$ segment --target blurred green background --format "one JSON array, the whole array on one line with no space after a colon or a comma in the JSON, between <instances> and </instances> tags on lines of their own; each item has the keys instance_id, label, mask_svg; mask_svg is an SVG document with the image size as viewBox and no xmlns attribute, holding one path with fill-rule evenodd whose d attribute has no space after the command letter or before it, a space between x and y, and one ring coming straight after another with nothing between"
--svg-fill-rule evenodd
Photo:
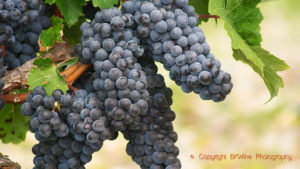
<instances>
[{"instance_id":1,"label":"blurred green background","mask_svg":"<svg viewBox=\"0 0 300 169\"><path fill-rule=\"evenodd\" d=\"M184 94L168 77L168 73L161 68L160 72L164 75L168 86L174 90L173 103L172 108L178 113L174 125L179 137L177 144L180 150L179 157L182 163L183 169L293 169L299 169L300 165L300 101L299 96L300 90L300 0L270 0L259 5L264 16L264 20L260 27L263 38L262 46L278 57L285 60L292 68L279 74L283 76L285 87L279 91L279 95L269 103L264 104L269 98L269 94L261 78L248 66L240 62L235 61L232 56L231 43L223 27L222 21L218 21L217 26L213 19L201 26L206 34L207 40L211 47L212 51L221 62L224 70L231 73L234 85L231 95L222 103L215 103L201 100L196 94ZM126 140L120 135L116 141L106 141L101 151L94 154L93 159L86 167L90 169L136 169L140 168L125 153ZM32 134L28 132L26 141L18 145L0 143L0 152L9 156L12 160L21 164L22 168L28 169L33 167L31 147L37 143ZM217 154L243 153L255 156L256 153L267 154L286 154L293 155L293 160L274 161L268 160L236 160L210 161L190 158L191 154L197 155L201 153L208 154Z\"/></svg>"}]
</instances>

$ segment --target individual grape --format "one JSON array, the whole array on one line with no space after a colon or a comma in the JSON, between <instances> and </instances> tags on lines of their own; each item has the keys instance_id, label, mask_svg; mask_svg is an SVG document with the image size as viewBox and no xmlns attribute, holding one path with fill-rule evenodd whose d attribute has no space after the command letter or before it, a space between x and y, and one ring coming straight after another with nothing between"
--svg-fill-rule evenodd
<instances>
[{"instance_id":1,"label":"individual grape","mask_svg":"<svg viewBox=\"0 0 300 169\"><path fill-rule=\"evenodd\" d=\"M33 109L31 108L31 104L28 102L24 103L21 107L21 111L24 116L29 116L33 115Z\"/></svg>"},{"instance_id":2,"label":"individual grape","mask_svg":"<svg viewBox=\"0 0 300 169\"><path fill-rule=\"evenodd\" d=\"M152 11L156 9L156 8L153 4L149 2L144 2L146 3L142 4L141 9L141 13L146 13L150 14Z\"/></svg>"},{"instance_id":3,"label":"individual grape","mask_svg":"<svg viewBox=\"0 0 300 169\"><path fill-rule=\"evenodd\" d=\"M188 46L188 38L187 38L184 36L183 36L178 39L177 40L177 44L183 48ZM192 48L191 46L191 49L193 52Z\"/></svg>"},{"instance_id":4,"label":"individual grape","mask_svg":"<svg viewBox=\"0 0 300 169\"><path fill-rule=\"evenodd\" d=\"M175 57L183 53L181 52L183 51L181 47L179 46L175 46L173 47L172 47L170 52L173 57Z\"/></svg>"},{"instance_id":5,"label":"individual grape","mask_svg":"<svg viewBox=\"0 0 300 169\"><path fill-rule=\"evenodd\" d=\"M99 42L97 41L91 41L90 44L90 49L95 52L96 51L98 51L99 50L101 46Z\"/></svg>"},{"instance_id":6,"label":"individual grape","mask_svg":"<svg viewBox=\"0 0 300 169\"><path fill-rule=\"evenodd\" d=\"M106 126L106 120L105 122L104 118L97 120L93 122L93 126L92 124L93 130L95 130L96 132L100 132L105 130Z\"/></svg>"},{"instance_id":7,"label":"individual grape","mask_svg":"<svg viewBox=\"0 0 300 169\"><path fill-rule=\"evenodd\" d=\"M191 27L195 27L196 25L197 27L198 21L196 17L189 17L188 20L188 25Z\"/></svg>"},{"instance_id":8,"label":"individual grape","mask_svg":"<svg viewBox=\"0 0 300 169\"><path fill-rule=\"evenodd\" d=\"M46 29L50 27L51 25L51 21L49 17L45 16L41 16L40 21L43 28L44 29Z\"/></svg>"},{"instance_id":9,"label":"individual grape","mask_svg":"<svg viewBox=\"0 0 300 169\"><path fill-rule=\"evenodd\" d=\"M139 18L138 19L139 22L144 26L149 26L151 23L151 19L149 14L141 14Z\"/></svg>"},{"instance_id":10,"label":"individual grape","mask_svg":"<svg viewBox=\"0 0 300 169\"><path fill-rule=\"evenodd\" d=\"M184 66L186 63L186 56L183 54L181 54L175 58L175 61L176 65L180 66Z\"/></svg>"},{"instance_id":11,"label":"individual grape","mask_svg":"<svg viewBox=\"0 0 300 169\"><path fill-rule=\"evenodd\" d=\"M188 22L188 20L186 16L180 15L176 17L176 23L177 27L184 29L186 26L187 28Z\"/></svg>"},{"instance_id":12,"label":"individual grape","mask_svg":"<svg viewBox=\"0 0 300 169\"><path fill-rule=\"evenodd\" d=\"M167 22L166 22L162 20L160 21L159 22L155 24L155 30L159 33L165 33L167 31L168 27Z\"/></svg>"},{"instance_id":13,"label":"individual grape","mask_svg":"<svg viewBox=\"0 0 300 169\"><path fill-rule=\"evenodd\" d=\"M26 44L23 44L21 51L22 54L29 55L33 54L34 50L33 47L28 44L24 43Z\"/></svg>"},{"instance_id":14,"label":"individual grape","mask_svg":"<svg viewBox=\"0 0 300 169\"><path fill-rule=\"evenodd\" d=\"M165 54L163 59L163 63L167 66L171 66L170 67L174 65L176 61L177 57L178 58L177 56L175 60L174 57L170 54Z\"/></svg>"},{"instance_id":15,"label":"individual grape","mask_svg":"<svg viewBox=\"0 0 300 169\"><path fill-rule=\"evenodd\" d=\"M59 130L57 129L61 128L62 124L61 120L57 117L55 117L50 120L50 124L54 130Z\"/></svg>"},{"instance_id":16,"label":"individual grape","mask_svg":"<svg viewBox=\"0 0 300 169\"><path fill-rule=\"evenodd\" d=\"M191 74L196 75L197 75L202 71L202 67L200 63L199 62L195 62L191 64L189 68Z\"/></svg>"},{"instance_id":17,"label":"individual grape","mask_svg":"<svg viewBox=\"0 0 300 169\"><path fill-rule=\"evenodd\" d=\"M168 53L170 53L173 46L174 48L175 45L173 41L165 41L163 44L162 48L163 52Z\"/></svg>"},{"instance_id":18,"label":"individual grape","mask_svg":"<svg viewBox=\"0 0 300 169\"><path fill-rule=\"evenodd\" d=\"M20 19L22 15L20 10L15 8L11 10L10 13L10 18L15 21L21 20Z\"/></svg>"},{"instance_id":19,"label":"individual grape","mask_svg":"<svg viewBox=\"0 0 300 169\"><path fill-rule=\"evenodd\" d=\"M118 31L123 30L125 26L125 23L120 16L117 16L113 17L110 23L113 29L113 30Z\"/></svg>"},{"instance_id":20,"label":"individual grape","mask_svg":"<svg viewBox=\"0 0 300 169\"><path fill-rule=\"evenodd\" d=\"M125 13L134 13L135 9L135 6L133 2L131 1L127 1L123 4L122 9Z\"/></svg>"},{"instance_id":21,"label":"individual grape","mask_svg":"<svg viewBox=\"0 0 300 169\"><path fill-rule=\"evenodd\" d=\"M158 42L156 44L155 42L152 46L153 51L152 49L153 54L158 55L162 54L163 50L162 52L162 44Z\"/></svg>"},{"instance_id":22,"label":"individual grape","mask_svg":"<svg viewBox=\"0 0 300 169\"><path fill-rule=\"evenodd\" d=\"M55 98L52 96L47 96L43 99L43 103L46 108L52 109L55 103Z\"/></svg>"},{"instance_id":23,"label":"individual grape","mask_svg":"<svg viewBox=\"0 0 300 169\"><path fill-rule=\"evenodd\" d=\"M74 157L72 158L70 158L67 163L68 167L71 168L78 168L80 165L80 160L78 158Z\"/></svg>"},{"instance_id":24,"label":"individual grape","mask_svg":"<svg viewBox=\"0 0 300 169\"><path fill-rule=\"evenodd\" d=\"M167 30L169 31L173 30L176 26L176 21L173 19L168 19L166 20L167 26Z\"/></svg>"},{"instance_id":25,"label":"individual grape","mask_svg":"<svg viewBox=\"0 0 300 169\"><path fill-rule=\"evenodd\" d=\"M49 137L51 135L52 131L51 126L47 124L41 124L38 129L38 134L43 137Z\"/></svg>"},{"instance_id":26,"label":"individual grape","mask_svg":"<svg viewBox=\"0 0 300 169\"><path fill-rule=\"evenodd\" d=\"M113 40L109 38L105 39L104 39L102 43L102 45L103 49L109 52L113 50L112 49L115 47L115 43L114 40Z\"/></svg>"},{"instance_id":27,"label":"individual grape","mask_svg":"<svg viewBox=\"0 0 300 169\"><path fill-rule=\"evenodd\" d=\"M40 95L36 95L32 98L31 102L31 106L34 108L36 108L41 105L42 105L43 101L43 97Z\"/></svg>"},{"instance_id":28,"label":"individual grape","mask_svg":"<svg viewBox=\"0 0 300 169\"><path fill-rule=\"evenodd\" d=\"M43 29L43 28L42 24L38 21L34 22L29 25L30 32L31 31L37 34L40 34Z\"/></svg>"},{"instance_id":29,"label":"individual grape","mask_svg":"<svg viewBox=\"0 0 300 169\"><path fill-rule=\"evenodd\" d=\"M67 125L63 123L64 124L61 124L59 129L55 130L55 133L57 137L64 137L68 135L69 131L68 126Z\"/></svg>"},{"instance_id":30,"label":"individual grape","mask_svg":"<svg viewBox=\"0 0 300 169\"><path fill-rule=\"evenodd\" d=\"M226 84L222 84L221 89L221 93L224 95L226 95L230 93L233 86L232 83L224 83Z\"/></svg>"},{"instance_id":31,"label":"individual grape","mask_svg":"<svg viewBox=\"0 0 300 169\"><path fill-rule=\"evenodd\" d=\"M150 32L150 36L151 40L156 41L158 41L162 39L162 35L157 32L158 31L153 30Z\"/></svg>"},{"instance_id":32,"label":"individual grape","mask_svg":"<svg viewBox=\"0 0 300 169\"><path fill-rule=\"evenodd\" d=\"M203 85L209 85L212 79L210 72L206 71L202 71L199 75L198 79L199 77L199 82Z\"/></svg>"},{"instance_id":33,"label":"individual grape","mask_svg":"<svg viewBox=\"0 0 300 169\"><path fill-rule=\"evenodd\" d=\"M64 94L66 95L62 95L60 99L60 103L63 104L61 105L67 107L72 105L73 100L71 95L69 94Z\"/></svg>"},{"instance_id":34,"label":"individual grape","mask_svg":"<svg viewBox=\"0 0 300 169\"><path fill-rule=\"evenodd\" d=\"M55 101L59 101L61 97L63 94L63 92L59 89L57 89L53 91L52 94L52 95L55 99Z\"/></svg>"},{"instance_id":35,"label":"individual grape","mask_svg":"<svg viewBox=\"0 0 300 169\"><path fill-rule=\"evenodd\" d=\"M45 110L41 110L43 111L39 111L38 114L38 119L43 123L49 123L50 121L53 117L53 116L52 112Z\"/></svg>"},{"instance_id":36,"label":"individual grape","mask_svg":"<svg viewBox=\"0 0 300 169\"><path fill-rule=\"evenodd\" d=\"M182 31L179 27L175 27L170 33L170 36L174 39L179 39L182 35Z\"/></svg>"},{"instance_id":37,"label":"individual grape","mask_svg":"<svg viewBox=\"0 0 300 169\"><path fill-rule=\"evenodd\" d=\"M209 91L213 94L218 94L221 90L221 86L217 84L213 83L209 85Z\"/></svg>"}]
</instances>

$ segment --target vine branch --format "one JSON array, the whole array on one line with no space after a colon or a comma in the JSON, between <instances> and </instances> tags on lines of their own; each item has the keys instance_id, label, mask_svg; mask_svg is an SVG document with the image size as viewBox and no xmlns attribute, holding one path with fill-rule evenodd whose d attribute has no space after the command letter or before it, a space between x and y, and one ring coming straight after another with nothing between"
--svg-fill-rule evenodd
<instances>
[{"instance_id":1,"label":"vine branch","mask_svg":"<svg viewBox=\"0 0 300 169\"><path fill-rule=\"evenodd\" d=\"M9 103L20 104L25 102L25 98L30 93L20 94L13 94L15 95L8 94L13 90L21 87L26 88L28 87L26 83L30 69L33 65L33 63L34 59L27 62L23 65L11 71L8 71L4 77L3 78L5 85L2 90L3 95L0 96L4 101L5 103ZM72 47L65 42L61 42L63 43L58 43L54 45L54 46L50 51L46 53L39 57L47 57L51 59L53 63L58 63L71 58L74 52L74 51L73 47ZM73 82L77 80L86 70L90 68L91 65L87 65L80 62L77 62L72 66L62 72L61 75L64 77L68 84L69 88L74 89L72 90L77 90L76 88L72 86Z\"/></svg>"}]
</instances>

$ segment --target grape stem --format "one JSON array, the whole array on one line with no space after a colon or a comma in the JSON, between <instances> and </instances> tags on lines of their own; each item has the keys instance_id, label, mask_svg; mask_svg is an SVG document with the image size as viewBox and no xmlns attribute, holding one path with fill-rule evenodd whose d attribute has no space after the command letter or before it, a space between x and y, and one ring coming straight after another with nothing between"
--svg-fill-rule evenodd
<instances>
[{"instance_id":1,"label":"grape stem","mask_svg":"<svg viewBox=\"0 0 300 169\"><path fill-rule=\"evenodd\" d=\"M61 71L61 75L65 78L67 78L69 76L79 68L81 64L82 63L78 62L76 63L72 66L62 72Z\"/></svg>"},{"instance_id":2,"label":"grape stem","mask_svg":"<svg viewBox=\"0 0 300 169\"><path fill-rule=\"evenodd\" d=\"M220 17L221 16L213 15L199 15L200 18L214 18L219 19Z\"/></svg>"},{"instance_id":3,"label":"grape stem","mask_svg":"<svg viewBox=\"0 0 300 169\"><path fill-rule=\"evenodd\" d=\"M54 15L59 18L62 18L62 14L59 8L56 6L54 10Z\"/></svg>"},{"instance_id":4,"label":"grape stem","mask_svg":"<svg viewBox=\"0 0 300 169\"><path fill-rule=\"evenodd\" d=\"M2 56L0 57L4 58L5 56L5 47L2 43L1 47L2 51Z\"/></svg>"},{"instance_id":5,"label":"grape stem","mask_svg":"<svg viewBox=\"0 0 300 169\"><path fill-rule=\"evenodd\" d=\"M6 104L7 103L20 104L25 102L26 96L31 92L23 94L6 95L2 95L0 96Z\"/></svg>"},{"instance_id":6,"label":"grape stem","mask_svg":"<svg viewBox=\"0 0 300 169\"><path fill-rule=\"evenodd\" d=\"M66 80L69 83L67 84L71 84L79 78L84 72L88 70L91 66L90 64L86 65L88 64L84 64L80 62L79 61L80 66L77 68L75 68L75 72L74 70L71 74L68 74ZM71 66L70 68L72 68Z\"/></svg>"}]
</instances>

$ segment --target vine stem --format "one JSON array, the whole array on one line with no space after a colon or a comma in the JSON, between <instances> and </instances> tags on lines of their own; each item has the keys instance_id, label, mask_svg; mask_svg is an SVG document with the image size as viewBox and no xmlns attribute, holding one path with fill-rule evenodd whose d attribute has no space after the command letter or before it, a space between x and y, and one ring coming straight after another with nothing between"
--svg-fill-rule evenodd
<instances>
[{"instance_id":1,"label":"vine stem","mask_svg":"<svg viewBox=\"0 0 300 169\"><path fill-rule=\"evenodd\" d=\"M2 43L1 47L2 51L3 52L1 57L4 58L5 54L5 47Z\"/></svg>"},{"instance_id":2,"label":"vine stem","mask_svg":"<svg viewBox=\"0 0 300 169\"><path fill-rule=\"evenodd\" d=\"M9 103L20 104L25 102L26 96L31 92L23 94L8 95L4 95L0 96L2 100L6 103Z\"/></svg>"},{"instance_id":3,"label":"vine stem","mask_svg":"<svg viewBox=\"0 0 300 169\"><path fill-rule=\"evenodd\" d=\"M64 77L68 84L68 87L74 90L74 91L79 90L73 86L72 87L73 82L77 80L81 75L91 67L91 64L87 65L80 62L77 62L77 63L65 70L61 73L63 77ZM23 94L5 95L0 96L0 97L5 103L20 104L24 103L26 99L26 96L32 92L30 92Z\"/></svg>"},{"instance_id":4,"label":"vine stem","mask_svg":"<svg viewBox=\"0 0 300 169\"><path fill-rule=\"evenodd\" d=\"M88 64L82 64L80 61L81 65L76 69L75 70L75 71L70 74L69 75L68 77L67 75L66 81L69 83L67 84L71 84L79 78L84 72L88 70L91 66L90 64L86 65ZM72 68L71 66L70 68Z\"/></svg>"},{"instance_id":5,"label":"vine stem","mask_svg":"<svg viewBox=\"0 0 300 169\"><path fill-rule=\"evenodd\" d=\"M69 76L78 69L81 65L80 61L79 63L78 61L77 63L73 65L67 69L62 72L61 75L65 78L67 78Z\"/></svg>"},{"instance_id":6,"label":"vine stem","mask_svg":"<svg viewBox=\"0 0 300 169\"><path fill-rule=\"evenodd\" d=\"M199 15L200 18L214 18L219 19L220 17L221 16L213 15Z\"/></svg>"}]
</instances>

